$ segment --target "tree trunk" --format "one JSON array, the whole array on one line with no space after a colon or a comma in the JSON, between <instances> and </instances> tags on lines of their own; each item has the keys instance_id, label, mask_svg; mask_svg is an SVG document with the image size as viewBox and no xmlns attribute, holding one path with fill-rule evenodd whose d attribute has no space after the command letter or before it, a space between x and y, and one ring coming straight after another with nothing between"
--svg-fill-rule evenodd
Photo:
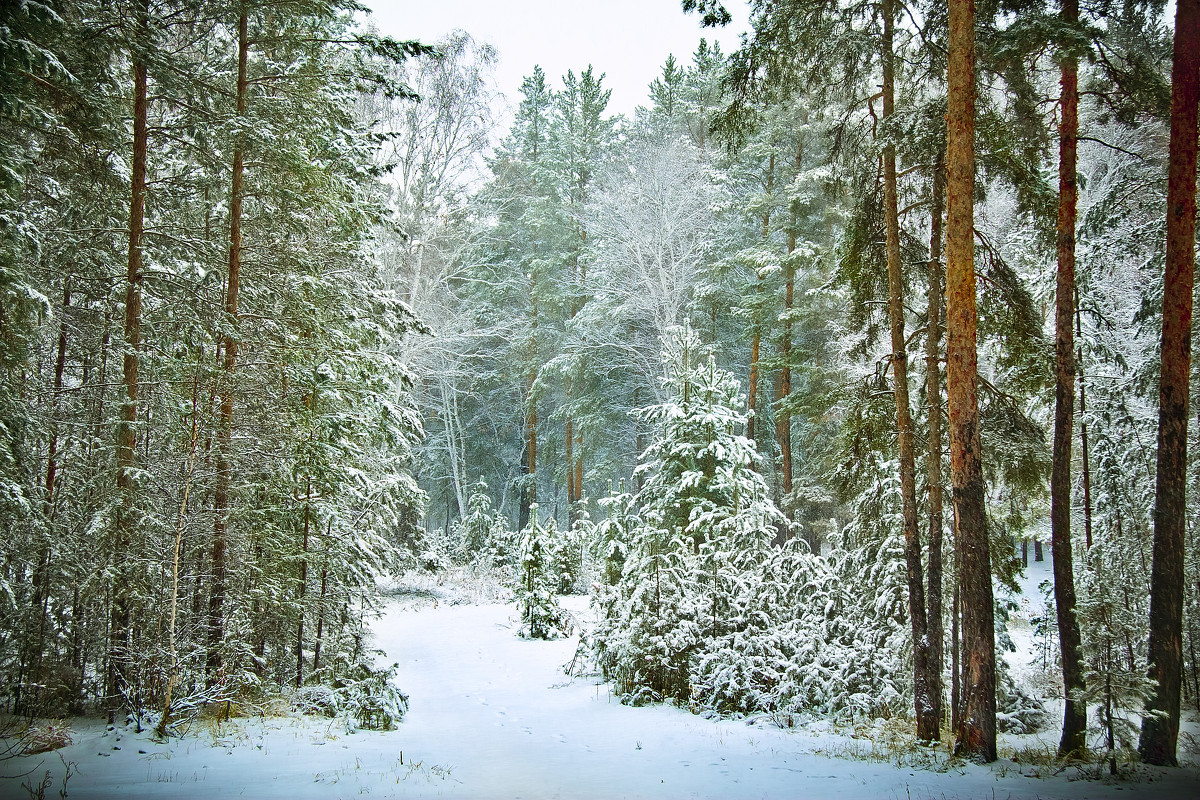
<instances>
[{"instance_id":1,"label":"tree trunk","mask_svg":"<svg viewBox=\"0 0 1200 800\"><path fill-rule=\"evenodd\" d=\"M66 311L71 303L71 292L68 284L64 289L61 320L54 366L54 377L50 408L50 436L48 447L46 472L44 485L43 516L49 532L48 544L43 551L32 581L34 591L31 604L32 618L36 620L36 634L27 636L22 666L28 665L28 672L33 682L40 682L41 669L45 651L46 632L49 621L49 596L51 589L51 564L52 552L50 544L55 541L54 523L56 510L54 500L58 470L58 402L61 395L67 348ZM19 676L14 695L14 707L19 709L22 686Z\"/></svg>"},{"instance_id":2,"label":"tree trunk","mask_svg":"<svg viewBox=\"0 0 1200 800\"><path fill-rule=\"evenodd\" d=\"M1056 340L1056 396L1051 485L1051 517L1054 590L1063 677L1065 705L1062 734L1059 746L1060 757L1080 753L1085 745L1086 721L1086 702L1082 699L1084 680L1081 659L1081 636L1077 620L1070 523L1071 499L1071 470L1075 373L1074 350L1075 239L1077 192L1078 80L1076 59L1064 54L1061 65L1059 196L1057 227ZM1077 0L1062 0L1062 20L1071 26L1078 21Z\"/></svg>"},{"instance_id":3,"label":"tree trunk","mask_svg":"<svg viewBox=\"0 0 1200 800\"><path fill-rule=\"evenodd\" d=\"M1176 10L1168 184L1166 264L1164 286L1159 418L1150 609L1149 675L1157 683L1146 703L1147 710L1159 713L1143 717L1138 751L1147 763L1176 766L1182 670L1182 615L1184 590L1186 457L1188 419L1191 323L1193 305L1196 193L1198 90L1200 86L1200 0L1179 0Z\"/></svg>"},{"instance_id":4,"label":"tree trunk","mask_svg":"<svg viewBox=\"0 0 1200 800\"><path fill-rule=\"evenodd\" d=\"M319 672L324 635L328 571L327 567L323 566L321 577L317 624L314 644L313 673ZM326 543L330 538L332 523L332 517L327 524ZM323 564L327 562L327 555L323 555Z\"/></svg>"},{"instance_id":5,"label":"tree trunk","mask_svg":"<svg viewBox=\"0 0 1200 800\"><path fill-rule=\"evenodd\" d=\"M948 49L947 240L947 381L952 487L960 547L959 577L962 607L963 654L965 663L964 712L957 735L957 749L967 756L987 763L996 760L995 648L993 595L985 514L977 385L977 325L973 224L975 88L975 16L973 0L950 0Z\"/></svg>"},{"instance_id":6,"label":"tree trunk","mask_svg":"<svg viewBox=\"0 0 1200 800\"><path fill-rule=\"evenodd\" d=\"M525 479L525 484L522 489L520 500L518 522L518 530L523 530L529 523L531 505L536 501L537 420L536 400L534 396L534 377L532 373L528 379L524 427L526 445L522 463L522 469Z\"/></svg>"},{"instance_id":7,"label":"tree trunk","mask_svg":"<svg viewBox=\"0 0 1200 800\"><path fill-rule=\"evenodd\" d=\"M574 520L574 512L571 505L574 501L575 489L574 452L574 428L573 419L568 414L565 429L566 488L568 505L568 524ZM568 385L568 403L569 401L569 383Z\"/></svg>"},{"instance_id":8,"label":"tree trunk","mask_svg":"<svg viewBox=\"0 0 1200 800\"><path fill-rule=\"evenodd\" d=\"M172 591L170 603L168 630L168 652L169 660L167 682L161 717L156 727L156 735L162 738L166 736L171 717L172 692L178 679L178 660L176 638L181 550L190 489L193 477L198 434L199 363L193 379L190 439L185 479L175 531L172 566Z\"/></svg>"},{"instance_id":9,"label":"tree trunk","mask_svg":"<svg viewBox=\"0 0 1200 800\"><path fill-rule=\"evenodd\" d=\"M57 417L58 400L61 393L67 346L67 335L65 315L71 300L70 286L64 288L63 309L64 318L60 323L54 371L53 393L51 399L51 435L48 448L44 504L44 517L50 521L54 515L54 495L58 470L57 453L58 444Z\"/></svg>"},{"instance_id":10,"label":"tree trunk","mask_svg":"<svg viewBox=\"0 0 1200 800\"><path fill-rule=\"evenodd\" d=\"M456 433L460 428L458 416L456 388L448 379L444 378L438 382L441 396L448 464L450 468L458 519L464 518L466 511L466 506L464 486L465 468L460 436Z\"/></svg>"},{"instance_id":11,"label":"tree trunk","mask_svg":"<svg viewBox=\"0 0 1200 800\"><path fill-rule=\"evenodd\" d=\"M909 613L912 633L914 697L918 741L933 741L939 738L939 725L930 691L931 678L927 612L925 600L920 538L917 523L915 480L915 455L908 383L904 308L903 267L900 248L895 145L888 142L883 151L884 185L884 207L886 230L886 255L889 285L889 309L901 493ZM883 90L883 115L886 120L895 114L894 85L895 59L893 47L895 9L893 0L883 0L883 27L881 43Z\"/></svg>"},{"instance_id":12,"label":"tree trunk","mask_svg":"<svg viewBox=\"0 0 1200 800\"><path fill-rule=\"evenodd\" d=\"M635 462L638 462L645 451L645 436L642 422L639 420L635 422L635 441L636 457ZM644 484L644 473L638 471L635 483L635 491L640 493ZM634 390L633 401L634 408L640 408L639 396L640 394L640 387L635 386Z\"/></svg>"},{"instance_id":13,"label":"tree trunk","mask_svg":"<svg viewBox=\"0 0 1200 800\"><path fill-rule=\"evenodd\" d=\"M574 469L575 473L574 485L575 493L571 508L575 507L582 502L583 492L582 488L583 476L582 443L582 426L576 426L575 455ZM578 509L574 512L578 515Z\"/></svg>"},{"instance_id":14,"label":"tree trunk","mask_svg":"<svg viewBox=\"0 0 1200 800\"><path fill-rule=\"evenodd\" d=\"M957 733L960 726L962 717L961 688L961 628L960 624L961 614L960 582L956 579L953 585L952 596L951 641L951 729ZM955 552L958 553L957 530L955 530ZM956 554L956 573L958 568Z\"/></svg>"},{"instance_id":15,"label":"tree trunk","mask_svg":"<svg viewBox=\"0 0 1200 800\"><path fill-rule=\"evenodd\" d=\"M303 684L303 663L304 619L305 613L304 604L307 591L308 551L308 544L311 520L311 505L312 493L311 476L306 476L306 488L300 569L297 593L298 618L295 650L297 663L296 668L296 687L300 688Z\"/></svg>"},{"instance_id":16,"label":"tree trunk","mask_svg":"<svg viewBox=\"0 0 1200 800\"><path fill-rule=\"evenodd\" d=\"M759 363L761 344L761 333L762 329L761 310L756 303L752 338L749 383L747 397L748 414L746 436L757 445L755 437L758 385L759 381ZM773 178L775 163L775 152L770 152L765 185L767 197L767 209L762 216L762 239L765 246L769 240L770 230L770 198L773 188ZM756 299L761 295L761 279L756 277Z\"/></svg>"},{"instance_id":17,"label":"tree trunk","mask_svg":"<svg viewBox=\"0 0 1200 800\"><path fill-rule=\"evenodd\" d=\"M214 533L212 547L212 581L209 604L207 669L210 684L223 669L224 605L226 586L227 518L231 472L230 452L233 410L233 378L238 348L237 332L224 335L224 357L217 453L216 485L214 495ZM237 319L242 246L241 223L243 198L244 145L240 140L235 144L231 187L230 226L230 251L225 304L226 324L235 328ZM236 102L238 116L245 116L247 99L248 19L244 11L239 18L237 95Z\"/></svg>"},{"instance_id":18,"label":"tree trunk","mask_svg":"<svg viewBox=\"0 0 1200 800\"><path fill-rule=\"evenodd\" d=\"M784 260L784 273L785 287L783 329L780 348L781 367L776 388L776 437L780 450L783 509L790 520L793 513L790 497L793 487L793 474L790 415L787 405L791 392L791 367L792 328L791 313L794 302L794 290L795 268L792 258L796 245L797 237L795 216L793 214L788 227L787 256ZM795 161L795 174L799 174L802 163L802 145L798 143Z\"/></svg>"},{"instance_id":19,"label":"tree trunk","mask_svg":"<svg viewBox=\"0 0 1200 800\"><path fill-rule=\"evenodd\" d=\"M144 226L148 132L147 66L141 54L134 55L133 155L125 306L123 376L124 395L117 437L117 487L122 499L117 514L113 558L118 567L111 589L112 599L108 667L108 691L111 707L119 705L128 688L127 679L131 658L131 638L130 577L127 570L128 550L132 543L136 438L134 427L137 419L142 269L142 235ZM148 8L145 2L139 11L138 35L145 43L148 23Z\"/></svg>"},{"instance_id":20,"label":"tree trunk","mask_svg":"<svg viewBox=\"0 0 1200 800\"><path fill-rule=\"evenodd\" d=\"M928 632L930 643L930 673L933 680L930 691L939 725L944 717L942 676L944 660L943 593L943 507L941 389L939 358L943 294L941 257L942 241L942 222L945 194L945 152L940 150L934 170L931 221L930 258L928 266L929 293L926 344L926 387L928 410L928 446L926 467L929 502L928 577Z\"/></svg>"}]
</instances>

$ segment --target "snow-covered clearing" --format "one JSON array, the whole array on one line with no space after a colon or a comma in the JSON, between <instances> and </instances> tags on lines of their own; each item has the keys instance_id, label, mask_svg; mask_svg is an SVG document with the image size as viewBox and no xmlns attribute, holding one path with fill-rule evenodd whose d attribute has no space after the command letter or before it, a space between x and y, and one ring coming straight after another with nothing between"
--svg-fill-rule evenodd
<instances>
[{"instance_id":1,"label":"snow-covered clearing","mask_svg":"<svg viewBox=\"0 0 1200 800\"><path fill-rule=\"evenodd\" d=\"M1024 798L1195 797L1200 786L1196 768L1143 771L1138 782L1108 783L1079 779L1073 767L1051 777L1029 777L1034 768L1005 759L989 767L953 764L904 746L888 748L882 740L898 741L901 727L882 723L860 735L816 723L785 731L766 723L706 719L672 707L627 708L612 698L608 687L589 678L568 679L561 668L575 653L577 638L546 642L517 639L511 606L452 604L442 601L395 600L376 624L377 645L400 665L398 682L411 697L411 710L397 731L348 733L344 723L310 717L278 716L193 726L188 736L163 744L127 728L108 732L100 722L75 721L74 743L58 752L3 763L4 775L29 772L25 778L5 778L0 784L2 797L26 797L22 782L37 783L47 769L53 774L47 797L58 796L64 759L74 772L67 785L70 798L344 798L353 797L580 798ZM570 598L568 605L584 613L586 598ZM1056 731L1040 734L1047 748L1056 744Z\"/></svg>"}]
</instances>

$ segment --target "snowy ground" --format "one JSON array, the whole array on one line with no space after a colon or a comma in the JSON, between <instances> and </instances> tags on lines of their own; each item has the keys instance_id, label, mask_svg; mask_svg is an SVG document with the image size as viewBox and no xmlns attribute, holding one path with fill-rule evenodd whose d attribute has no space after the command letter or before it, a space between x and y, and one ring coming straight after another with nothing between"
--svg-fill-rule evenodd
<instances>
[{"instance_id":1,"label":"snowy ground","mask_svg":"<svg viewBox=\"0 0 1200 800\"><path fill-rule=\"evenodd\" d=\"M512 608L497 604L469 605L407 599L394 601L376 627L379 646L400 665L398 683L412 698L410 711L397 731L349 733L341 722L287 716L244 719L193 728L191 735L164 745L128 729L109 731L97 722L75 721L73 744L57 752L0 764L5 779L0 780L0 798L30 797L21 786L52 772L46 796L57 797L65 759L74 772L67 785L70 798L335 798L356 797L573 798L1021 798L1196 797L1200 792L1200 774L1194 766L1178 770L1143 770L1137 782L1109 783L1079 780L1074 768L1046 778L1024 774L1039 769L1004 759L989 767L955 764L902 747L890 750L883 740L897 741L898 727L884 723L859 732L835 731L820 723L792 730L741 721L708 720L671 707L629 708L612 699L608 687L589 679L567 679L561 668L575 652L576 639L533 643L515 637ZM571 598L570 605L582 614L586 598ZM1054 731L1042 734L1048 748L1056 742ZM1001 748L1030 744L1028 736Z\"/></svg>"}]
</instances>

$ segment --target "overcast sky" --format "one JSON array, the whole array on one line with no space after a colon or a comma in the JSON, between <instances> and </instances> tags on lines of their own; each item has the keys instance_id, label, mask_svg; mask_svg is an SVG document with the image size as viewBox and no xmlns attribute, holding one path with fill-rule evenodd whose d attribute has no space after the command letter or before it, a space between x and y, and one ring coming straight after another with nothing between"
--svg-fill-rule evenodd
<instances>
[{"instance_id":1,"label":"overcast sky","mask_svg":"<svg viewBox=\"0 0 1200 800\"><path fill-rule=\"evenodd\" d=\"M381 33L401 39L417 39L431 43L458 27L496 48L500 59L496 75L498 87L515 105L522 79L540 64L555 89L561 85L561 78L569 68L578 73L591 64L606 75L603 85L612 90L609 111L631 116L635 107L646 103L647 89L669 54L688 64L701 38L719 41L726 52L736 48L747 17L743 0L727 0L726 5L736 19L724 29L702 29L696 14L683 14L679 0L462 0L367 0Z\"/></svg>"}]
</instances>

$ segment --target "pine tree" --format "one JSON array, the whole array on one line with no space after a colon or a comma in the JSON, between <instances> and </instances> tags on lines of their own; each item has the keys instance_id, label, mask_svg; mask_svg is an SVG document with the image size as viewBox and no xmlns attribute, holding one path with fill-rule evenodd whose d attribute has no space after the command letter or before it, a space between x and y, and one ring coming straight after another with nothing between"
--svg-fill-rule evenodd
<instances>
[{"instance_id":1,"label":"pine tree","mask_svg":"<svg viewBox=\"0 0 1200 800\"><path fill-rule=\"evenodd\" d=\"M949 7L947 189L946 261L947 333L947 374L952 487L957 521L959 580L962 604L964 649L967 663L964 712L960 729L956 733L957 747L968 756L987 762L996 760L995 649L991 569L984 501L977 388L976 311L973 210L974 194L975 78L975 14L972 0L951 0Z\"/></svg>"},{"instance_id":2,"label":"pine tree","mask_svg":"<svg viewBox=\"0 0 1200 800\"><path fill-rule=\"evenodd\" d=\"M1197 107L1200 96L1200 3L1183 0L1177 4L1172 85L1170 164L1168 176L1167 251L1164 284L1159 415L1154 524L1154 553L1151 580L1149 656L1150 674L1157 684L1148 701L1138 748L1144 760L1153 764L1176 765L1182 668L1182 631L1184 568L1185 501L1192 303L1193 299L1196 203Z\"/></svg>"},{"instance_id":3,"label":"pine tree","mask_svg":"<svg viewBox=\"0 0 1200 800\"><path fill-rule=\"evenodd\" d=\"M1065 705L1063 729L1058 752L1065 756L1080 752L1085 745L1086 704L1081 705L1078 698L1085 690L1080 659L1080 633L1077 619L1070 521L1070 469L1074 405L1075 361L1074 328L1077 143L1078 137L1078 64L1074 53L1065 53L1061 65L1061 101L1059 183L1056 302L1056 368L1054 462L1051 490L1051 515L1055 597L1063 671ZM1078 7L1075 0L1064 0L1061 19L1067 24L1078 23Z\"/></svg>"}]
</instances>

